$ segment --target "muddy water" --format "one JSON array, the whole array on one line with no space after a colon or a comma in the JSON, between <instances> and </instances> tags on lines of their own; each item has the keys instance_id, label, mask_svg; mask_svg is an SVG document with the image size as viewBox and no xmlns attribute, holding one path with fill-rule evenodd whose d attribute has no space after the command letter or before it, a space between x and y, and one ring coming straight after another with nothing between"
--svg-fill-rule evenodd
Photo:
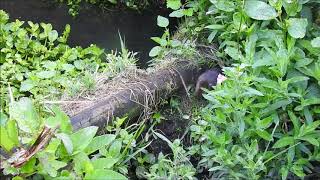
<instances>
[{"instance_id":1,"label":"muddy water","mask_svg":"<svg viewBox=\"0 0 320 180\"><path fill-rule=\"evenodd\" d=\"M124 37L126 45L128 49L139 53L138 58L140 59L138 64L142 67L146 67L146 62L150 59L148 53L155 44L149 38L153 36L158 36L162 34L162 30L156 25L156 19L158 14L162 14L166 13L160 9L142 12L140 13L136 11L124 9L116 9L103 12L96 7L91 5L86 5L75 19L68 14L68 7L64 4L54 3L54 0L0 0L0 9L2 9L9 13L11 19L18 19L26 21L41 22L51 23L56 30L61 33L67 23L71 25L71 32L69 38L69 45L74 46L76 45L87 46L91 44L96 44L107 51L115 50L120 48L120 42L118 32Z\"/></svg>"}]
</instances>

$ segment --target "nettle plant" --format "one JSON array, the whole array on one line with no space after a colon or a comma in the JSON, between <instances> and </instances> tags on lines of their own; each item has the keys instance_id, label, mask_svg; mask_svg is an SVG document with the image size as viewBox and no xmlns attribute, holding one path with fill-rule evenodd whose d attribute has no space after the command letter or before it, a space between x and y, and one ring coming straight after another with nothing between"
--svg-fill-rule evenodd
<instances>
[{"instance_id":1,"label":"nettle plant","mask_svg":"<svg viewBox=\"0 0 320 180\"><path fill-rule=\"evenodd\" d=\"M209 102L208 106L202 110L200 116L191 128L193 140L201 145L193 147L202 158L199 162L199 168L207 169L212 177L218 178L223 177L239 179L258 179L278 176L284 178L295 176L304 177L305 175L313 172L313 168L320 160L320 80L320 27L314 23L318 1L288 1L284 0L260 1L255 0L243 1L211 0L206 12L208 21L205 28L211 30L208 40L216 40L220 45L220 56L231 59L233 66L224 68L224 73L229 77L222 85L218 85L215 90L209 91L204 96Z\"/></svg>"}]
</instances>

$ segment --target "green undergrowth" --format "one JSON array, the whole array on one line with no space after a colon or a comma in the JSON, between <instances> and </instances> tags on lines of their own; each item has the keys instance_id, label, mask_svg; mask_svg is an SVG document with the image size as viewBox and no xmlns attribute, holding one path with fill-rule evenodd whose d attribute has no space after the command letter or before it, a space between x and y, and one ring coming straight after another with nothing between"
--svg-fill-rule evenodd
<instances>
[{"instance_id":1,"label":"green undergrowth","mask_svg":"<svg viewBox=\"0 0 320 180\"><path fill-rule=\"evenodd\" d=\"M308 177L317 179L316 172L320 165L320 35L320 2L315 0L193 0L186 1L168 0L165 5L173 11L168 17L181 19L183 23L179 29L179 34L184 40L174 38L169 32L169 19L160 15L157 19L157 25L165 29L162 37L151 37L158 45L149 51L154 63L161 63L161 59L172 53L176 57L194 57L196 50L195 39L206 47L217 47L215 55L219 58L219 63L215 61L216 57L210 59L210 63L224 64L223 71L228 80L212 89L204 92L205 107L196 103L191 107L181 108L182 102L172 97L165 106L171 107L171 112L165 118L162 109L152 113L151 117L135 123L127 122L126 118L116 118L114 125L103 128L101 133L97 134L97 127L90 127L73 132L68 117L55 106L48 107L38 106L37 101L56 91L66 89L58 78L71 80L90 76L96 72L116 73L123 70L121 59L127 59L128 65L132 61L127 51L122 52L122 57L114 55L109 64L103 61L104 52L96 46L71 48L66 43L69 28L60 36L47 24L38 25L31 23L26 28L18 21L8 23L8 16L2 11L0 16L1 46L1 68L7 68L1 76L2 97L6 97L1 110L1 148L14 157L2 163L4 174L12 174L17 179L33 177L76 179L124 179L129 178L170 179L294 179ZM171 138L165 129L161 129L161 122L173 121L177 118L183 119L187 123L191 123L178 138ZM22 167L14 168L9 165L22 161L21 152L34 144L45 149L39 150ZM38 144L36 140L44 126L57 129L48 145ZM169 151L156 153L150 149L152 142L160 139L168 145ZM90 88L93 81L88 80L86 87ZM180 133L179 126L172 130ZM67 81L69 85L75 82Z\"/></svg>"},{"instance_id":2,"label":"green undergrowth","mask_svg":"<svg viewBox=\"0 0 320 180\"><path fill-rule=\"evenodd\" d=\"M207 106L198 110L193 119L193 124L190 128L193 145L187 149L199 161L196 165L198 173L204 173L205 177L223 179L283 179L315 175L320 159L320 82L320 36L319 17L320 2L309 0L271 0L267 1L247 0L215 0L187 1L184 5L178 0L167 1L167 6L174 10L169 16L184 18L185 22L182 31L185 37L193 38L197 37L199 41L218 44L217 56L231 66L222 68L228 79L213 90L205 92L204 97L208 102ZM161 18L161 24L168 24L167 18Z\"/></svg>"},{"instance_id":3,"label":"green undergrowth","mask_svg":"<svg viewBox=\"0 0 320 180\"><path fill-rule=\"evenodd\" d=\"M11 22L7 13L0 10L0 65L1 101L0 122L1 168L2 174L16 176L15 179L31 177L43 177L47 179L57 177L70 179L81 178L91 179L103 176L119 179L126 179L123 175L127 173L127 166L125 162L129 161L132 150L135 146L136 130L142 126L134 125L127 128L120 128L125 119L117 119L114 126L107 127L104 134L100 136L96 135L98 127L90 127L74 132L72 128L68 116L56 106L47 106L41 103L46 100L59 100L62 94L66 93L70 96L76 95L85 90L95 90L96 76L102 76L106 79L111 78L131 67L135 66L135 54L125 49L124 44L120 38L122 46L121 52L117 53L106 54L104 50L94 45L85 48L79 47L71 47L66 43L70 32L70 25L66 26L64 32L59 36L58 32L54 30L51 24L27 22L16 20ZM66 166L72 166L70 172Z\"/></svg>"}]
</instances>

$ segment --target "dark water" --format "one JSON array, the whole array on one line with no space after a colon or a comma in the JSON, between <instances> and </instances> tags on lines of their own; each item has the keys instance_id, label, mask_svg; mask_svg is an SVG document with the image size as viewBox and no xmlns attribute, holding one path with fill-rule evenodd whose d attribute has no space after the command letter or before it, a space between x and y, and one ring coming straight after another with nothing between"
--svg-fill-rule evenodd
<instances>
[{"instance_id":1,"label":"dark water","mask_svg":"<svg viewBox=\"0 0 320 180\"><path fill-rule=\"evenodd\" d=\"M71 31L68 42L70 46L80 45L85 47L91 44L96 44L107 51L119 49L120 47L120 43L118 31L125 40L126 46L128 49L139 53L138 55L139 61L138 65L141 67L146 67L146 62L150 59L148 55L151 48L156 45L149 38L153 36L159 36L162 34L163 30L156 25L157 15L167 13L160 9L158 9L151 11L139 12L127 9L114 9L107 12L103 12L95 6L86 5L75 19L68 14L68 7L64 4L54 3L54 0L0 0L0 9L2 9L9 13L11 19L18 19L26 21L41 22L51 23L56 30L61 34L66 24L70 24L71 28Z\"/></svg>"}]
</instances>

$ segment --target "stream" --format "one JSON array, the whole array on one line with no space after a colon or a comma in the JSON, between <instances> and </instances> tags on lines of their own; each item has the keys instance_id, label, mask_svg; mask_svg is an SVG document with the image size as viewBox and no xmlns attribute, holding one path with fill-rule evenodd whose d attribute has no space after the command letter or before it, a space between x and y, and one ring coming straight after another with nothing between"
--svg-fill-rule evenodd
<instances>
[{"instance_id":1,"label":"stream","mask_svg":"<svg viewBox=\"0 0 320 180\"><path fill-rule=\"evenodd\" d=\"M56 30L60 33L62 33L66 24L70 24L71 28L71 32L67 43L71 46L79 45L85 47L91 44L96 44L100 47L105 49L107 53L113 50L120 50L120 43L119 32L125 41L126 47L131 51L138 52L137 58L139 59L138 66L142 68L147 68L147 63L150 59L148 55L151 48L156 45L150 38L150 37L162 35L163 30L156 25L158 15L164 15L168 13L163 9L159 8L140 12L134 10L119 8L112 9L104 12L96 6L85 4L76 17L72 17L68 12L68 8L65 3L55 3L55 1L37 0L0 0L0 9L2 9L9 13L11 20L17 19L27 21L51 23Z\"/></svg>"}]
</instances>

